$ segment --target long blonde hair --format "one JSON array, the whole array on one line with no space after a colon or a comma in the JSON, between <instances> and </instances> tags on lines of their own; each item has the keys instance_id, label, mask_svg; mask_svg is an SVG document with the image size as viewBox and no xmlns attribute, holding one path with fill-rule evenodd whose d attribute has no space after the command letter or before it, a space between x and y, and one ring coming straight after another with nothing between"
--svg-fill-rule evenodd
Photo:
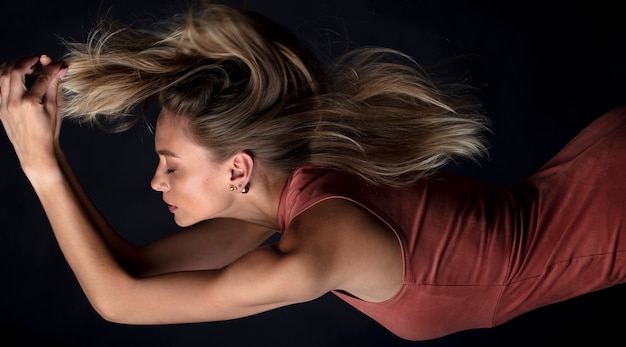
<instances>
[{"instance_id":1,"label":"long blonde hair","mask_svg":"<svg viewBox=\"0 0 626 347\"><path fill-rule=\"evenodd\" d=\"M365 48L353 51L332 64L324 74L315 61L299 47L297 41L272 22L259 15L214 4L206 4L168 22L156 29L140 31L105 20L92 31L86 43L67 43L68 52L65 58L70 70L62 84L66 99L66 116L85 122L93 122L108 119L123 128L139 119L136 108L155 98L167 110L190 121L191 136L224 160L237 152L246 151L278 175L287 175L301 165L314 165L347 172L375 185L401 186L410 184L440 168L455 158L475 158L487 152L481 136L487 128L486 118L477 111L477 106L464 85L452 84L437 87L410 57L391 49Z\"/></svg>"}]
</instances>

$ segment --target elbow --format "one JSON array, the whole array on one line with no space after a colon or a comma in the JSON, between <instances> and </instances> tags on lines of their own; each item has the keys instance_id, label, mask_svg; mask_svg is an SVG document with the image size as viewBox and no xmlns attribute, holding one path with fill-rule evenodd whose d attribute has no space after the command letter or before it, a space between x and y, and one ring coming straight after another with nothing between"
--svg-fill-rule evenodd
<instances>
[{"instance_id":1,"label":"elbow","mask_svg":"<svg viewBox=\"0 0 626 347\"><path fill-rule=\"evenodd\" d=\"M133 324L126 319L127 315L124 314L120 308L123 304L116 303L109 300L97 299L89 299L90 303L92 307L101 318L107 321L112 323L123 324Z\"/></svg>"},{"instance_id":2,"label":"elbow","mask_svg":"<svg viewBox=\"0 0 626 347\"><path fill-rule=\"evenodd\" d=\"M129 291L123 289L118 286L117 288L109 286L105 288L105 286L102 286L96 290L84 291L90 304L96 313L103 319L111 323L126 324L137 324L140 322L133 322L132 319L133 315L131 313L134 308L133 301L129 295Z\"/></svg>"}]
</instances>

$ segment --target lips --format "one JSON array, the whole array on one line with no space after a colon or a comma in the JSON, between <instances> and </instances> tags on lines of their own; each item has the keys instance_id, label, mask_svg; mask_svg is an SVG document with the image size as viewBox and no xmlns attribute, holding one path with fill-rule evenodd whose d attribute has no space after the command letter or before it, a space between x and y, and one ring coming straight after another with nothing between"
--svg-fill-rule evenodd
<instances>
[{"instance_id":1,"label":"lips","mask_svg":"<svg viewBox=\"0 0 626 347\"><path fill-rule=\"evenodd\" d=\"M167 206L169 211L172 213L177 209L177 206L172 205L168 203L165 200L165 202Z\"/></svg>"}]
</instances>

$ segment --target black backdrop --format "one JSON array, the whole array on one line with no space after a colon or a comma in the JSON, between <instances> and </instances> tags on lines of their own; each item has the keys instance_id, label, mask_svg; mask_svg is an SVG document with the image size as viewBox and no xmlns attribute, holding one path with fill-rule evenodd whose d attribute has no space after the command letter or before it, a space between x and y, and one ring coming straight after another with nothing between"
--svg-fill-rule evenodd
<instances>
[{"instance_id":1,"label":"black backdrop","mask_svg":"<svg viewBox=\"0 0 626 347\"><path fill-rule=\"evenodd\" d=\"M432 71L468 77L481 91L486 110L494 122L491 157L480 166L466 164L453 169L493 184L512 184L534 171L593 118L626 101L625 27L618 6L598 1L591 3L520 1L515 2L386 0L307 1L252 0L222 2L238 7L246 6L268 16L293 32L325 60L355 47L372 44L404 50ZM21 171L4 133L0 137L0 337L12 345L107 346L187 346L204 345L229 346L481 346L620 345L623 332L626 289L623 285L540 309L495 328L463 332L428 342L401 341L330 294L312 302L228 322L164 326L125 326L105 322L92 310L57 247L41 207ZM156 162L151 135L141 127L115 136L67 122L62 136L65 150L90 195L114 225L130 241L141 244L177 230L157 193L150 191L149 180ZM128 23L179 12L183 2L154 0L44 2L39 0L6 2L0 10L0 60L7 61L26 54L44 53L58 58L63 52L57 36L82 40L96 19L107 12Z\"/></svg>"}]
</instances>

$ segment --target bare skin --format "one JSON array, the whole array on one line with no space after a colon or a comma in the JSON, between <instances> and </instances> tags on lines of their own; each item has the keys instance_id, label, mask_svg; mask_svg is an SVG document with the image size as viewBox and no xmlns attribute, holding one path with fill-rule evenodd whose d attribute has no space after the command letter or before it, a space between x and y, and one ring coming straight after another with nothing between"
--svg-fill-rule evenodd
<instances>
[{"instance_id":1,"label":"bare skin","mask_svg":"<svg viewBox=\"0 0 626 347\"><path fill-rule=\"evenodd\" d=\"M86 195L64 157L58 141L61 127L61 106L57 86L67 69L43 56L24 58L0 69L0 119L20 161L21 166L42 203L60 247L91 304L106 320L130 324L160 324L214 321L246 316L295 303L312 300L332 290L342 290L367 301L384 301L396 293L402 283L402 260L400 246L393 232L371 215L348 201L333 199L315 205L292 221L277 245L257 247L277 229L277 209L285 178L272 176L246 153L238 153L224 162L213 161L210 151L182 135L187 124L165 111L160 115L156 132L156 149L161 159L151 184L170 206L177 223L188 229L143 247L134 246L115 233ZM45 68L29 91L24 86L24 74L33 74L38 59ZM241 194L241 188L250 181L250 193Z\"/></svg>"}]
</instances>

